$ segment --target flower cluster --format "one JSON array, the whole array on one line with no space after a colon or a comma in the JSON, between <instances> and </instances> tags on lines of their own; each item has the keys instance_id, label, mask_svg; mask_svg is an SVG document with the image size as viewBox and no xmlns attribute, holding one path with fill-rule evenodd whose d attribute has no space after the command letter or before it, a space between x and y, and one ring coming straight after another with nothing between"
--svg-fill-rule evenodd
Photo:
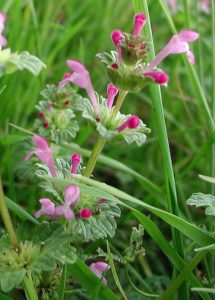
<instances>
[{"instance_id":1,"label":"flower cluster","mask_svg":"<svg viewBox=\"0 0 215 300\"><path fill-rule=\"evenodd\" d=\"M186 53L191 64L195 62L194 54L190 50L189 43L195 41L199 36L199 34L190 30L183 30L178 34L174 35L167 44L150 63L147 59L148 46L143 35L141 35L141 31L146 23L147 19L142 13L137 13L134 18L134 29L133 34L125 33L118 29L112 32L111 36L114 45L115 45L117 52L111 52L111 54L103 53L97 55L106 66L109 77L116 86L121 89L135 92L140 90L150 83L154 83L166 86L169 79L168 75L157 67L166 57L172 54Z\"/></svg>"},{"instance_id":2,"label":"flower cluster","mask_svg":"<svg viewBox=\"0 0 215 300\"><path fill-rule=\"evenodd\" d=\"M210 5L210 0L199 0L199 8L204 12L207 14L211 13L210 12L209 3ZM177 0L166 0L166 2L167 2L171 9L174 13L177 12L178 9L177 4Z\"/></svg>"}]
</instances>

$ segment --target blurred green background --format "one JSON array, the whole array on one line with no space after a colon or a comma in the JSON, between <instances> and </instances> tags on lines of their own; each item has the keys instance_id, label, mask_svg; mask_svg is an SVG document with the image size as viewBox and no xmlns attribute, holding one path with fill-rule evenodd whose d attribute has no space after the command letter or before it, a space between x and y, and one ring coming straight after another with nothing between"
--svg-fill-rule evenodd
<instances>
[{"instance_id":1,"label":"blurred green background","mask_svg":"<svg viewBox=\"0 0 215 300\"><path fill-rule=\"evenodd\" d=\"M6 86L5 90L0 96L0 167L7 196L23 205L32 213L37 205L40 194L35 184L23 182L17 177L14 167L17 156L17 143L25 134L12 128L7 124L12 123L31 130L36 114L35 105L40 98L39 93L47 83L58 83L67 70L66 59L78 59L84 63L89 70L95 90L105 96L108 80L104 66L95 57L96 53L110 50L114 48L110 38L111 31L117 28L130 32L133 28L133 9L131 0L54 0L38 1L0 0L0 8L7 16L6 28L4 34L8 40L10 48L14 51L26 50L40 58L48 66L37 78L26 72L18 72L1 78L0 88ZM206 128L198 102L194 96L192 88L180 55L169 57L161 64L161 68L169 74L170 80L167 88L162 87L163 99L171 152L175 173L181 213L186 215L188 219L198 219L200 224L204 217L200 210L188 210L185 203L186 199L194 192L210 192L210 185L200 180L198 174L210 175L211 145L212 141L208 139ZM126 113L137 114L152 131L145 145L140 148L122 143L109 143L104 150L104 154L125 164L150 180L160 187L164 187L164 175L161 155L156 135L156 131L148 88L138 94L129 94L122 109ZM211 61L212 57L211 42L211 17L201 12L197 11L195 1L191 1L190 20L192 29L200 32L201 37L195 44L193 48L196 58L196 69L209 102L211 101ZM162 208L165 202L162 197L156 197L148 192L143 184L129 174L98 164L94 174L95 178L113 185L147 202ZM149 7L156 50L157 53L168 41L172 34L158 1L150 0ZM127 243L129 230L134 223L129 213L124 213L115 243L119 249ZM83 122L82 128L75 142L84 148L91 149L95 141L96 135L87 123ZM187 27L181 0L179 0L179 11L173 17L178 31ZM169 269L159 262L159 266L151 265L152 270L158 275L169 273ZM153 251L154 244L149 240L146 246L146 253L150 250L152 254L147 256L150 264L156 256L158 250ZM140 271L145 269L143 261L135 268ZM169 230L162 224L164 230L169 235Z\"/></svg>"}]
</instances>

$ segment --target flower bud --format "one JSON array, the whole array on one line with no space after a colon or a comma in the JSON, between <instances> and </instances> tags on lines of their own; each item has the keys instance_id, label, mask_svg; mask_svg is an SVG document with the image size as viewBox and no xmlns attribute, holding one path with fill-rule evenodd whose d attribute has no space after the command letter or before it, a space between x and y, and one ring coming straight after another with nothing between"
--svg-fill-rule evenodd
<instances>
[{"instance_id":1,"label":"flower bud","mask_svg":"<svg viewBox=\"0 0 215 300\"><path fill-rule=\"evenodd\" d=\"M138 127L140 124L140 120L137 116L133 115L134 116L130 116L121 126L117 128L118 132L120 132L126 129L126 128L130 129L134 129Z\"/></svg>"},{"instance_id":2,"label":"flower bud","mask_svg":"<svg viewBox=\"0 0 215 300\"><path fill-rule=\"evenodd\" d=\"M76 173L79 165L81 161L81 157L80 154L74 153L76 154L72 154L71 157L71 161L72 165L71 169L71 173L74 174Z\"/></svg>"},{"instance_id":3,"label":"flower bud","mask_svg":"<svg viewBox=\"0 0 215 300\"><path fill-rule=\"evenodd\" d=\"M90 209L86 208L82 208L79 213L81 218L87 219L91 217L92 215L92 211Z\"/></svg>"}]
</instances>

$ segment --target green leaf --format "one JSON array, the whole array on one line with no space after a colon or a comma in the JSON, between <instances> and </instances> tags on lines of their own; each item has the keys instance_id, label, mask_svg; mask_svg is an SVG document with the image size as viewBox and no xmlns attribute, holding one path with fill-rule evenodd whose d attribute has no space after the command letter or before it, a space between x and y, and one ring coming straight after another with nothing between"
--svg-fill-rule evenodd
<instances>
[{"instance_id":1,"label":"green leaf","mask_svg":"<svg viewBox=\"0 0 215 300\"><path fill-rule=\"evenodd\" d=\"M58 300L64 300L65 286L66 277L67 271L67 264L65 264L63 268L63 271L61 277L59 290L58 295Z\"/></svg>"},{"instance_id":2,"label":"green leaf","mask_svg":"<svg viewBox=\"0 0 215 300\"><path fill-rule=\"evenodd\" d=\"M41 223L38 221L31 215L20 206L18 204L6 197L5 197L8 208L18 217L22 220L27 220L35 224L35 225L39 225Z\"/></svg>"},{"instance_id":3,"label":"green leaf","mask_svg":"<svg viewBox=\"0 0 215 300\"><path fill-rule=\"evenodd\" d=\"M23 270L17 270L5 271L0 273L0 283L1 289L3 292L7 292L11 290L15 287L20 285L20 284L23 280L25 274L25 270L21 269Z\"/></svg>"},{"instance_id":4,"label":"green leaf","mask_svg":"<svg viewBox=\"0 0 215 300\"><path fill-rule=\"evenodd\" d=\"M86 264L79 259L72 265L68 265L67 272L84 288L85 288L89 295L94 295L95 291L97 292L97 296L96 300L119 300L119 299L108 287L103 284L101 280L92 273L88 266L84 265ZM98 292L98 287L100 287L100 288Z\"/></svg>"},{"instance_id":5,"label":"green leaf","mask_svg":"<svg viewBox=\"0 0 215 300\"><path fill-rule=\"evenodd\" d=\"M211 215L215 216L215 196L208 194L199 193L195 193L188 199L186 203L189 205L199 207L207 207L205 211L206 216L207 215Z\"/></svg>"},{"instance_id":6,"label":"green leaf","mask_svg":"<svg viewBox=\"0 0 215 300\"><path fill-rule=\"evenodd\" d=\"M0 299L3 300L13 300L13 299L1 293L0 294Z\"/></svg>"},{"instance_id":7,"label":"green leaf","mask_svg":"<svg viewBox=\"0 0 215 300\"><path fill-rule=\"evenodd\" d=\"M19 69L19 70L23 70L25 69L37 76L45 65L40 59L35 56L32 55L25 51L19 54L17 53L11 53L11 49L5 49L1 51L0 52L0 77L5 74L9 74L14 72Z\"/></svg>"},{"instance_id":8,"label":"green leaf","mask_svg":"<svg viewBox=\"0 0 215 300\"><path fill-rule=\"evenodd\" d=\"M214 184L215 182L215 178L203 175L199 175L199 179L200 178L206 181Z\"/></svg>"},{"instance_id":9,"label":"green leaf","mask_svg":"<svg viewBox=\"0 0 215 300\"><path fill-rule=\"evenodd\" d=\"M108 258L112 273L116 284L119 290L122 295L122 297L126 300L128 300L124 292L120 282L119 278L117 274L111 252L108 241L107 242L107 248Z\"/></svg>"},{"instance_id":10,"label":"green leaf","mask_svg":"<svg viewBox=\"0 0 215 300\"><path fill-rule=\"evenodd\" d=\"M26 51L19 53L18 59L16 64L18 68L18 69L23 70L25 69L32 73L32 74L36 76L40 73L42 69L46 67L45 65L40 59Z\"/></svg>"}]
</instances>

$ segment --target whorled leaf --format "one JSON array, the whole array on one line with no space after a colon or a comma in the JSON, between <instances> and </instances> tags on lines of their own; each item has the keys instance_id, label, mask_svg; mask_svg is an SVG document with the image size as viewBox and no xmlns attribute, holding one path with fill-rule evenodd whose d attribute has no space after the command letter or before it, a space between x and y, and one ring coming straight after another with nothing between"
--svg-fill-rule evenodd
<instances>
[{"instance_id":1,"label":"whorled leaf","mask_svg":"<svg viewBox=\"0 0 215 300\"><path fill-rule=\"evenodd\" d=\"M101 96L97 95L97 99L99 106L99 120L96 120L93 108L90 102L87 98L77 98L74 104L74 109L82 111L82 117L91 121L95 125L98 132L100 136L106 139L111 139L115 137L121 137L129 144L135 142L139 147L145 142L147 133L150 133L150 129L146 127L146 126L141 120L139 126L134 129L126 129L120 132L117 131L117 128L125 122L131 115L124 115L119 112L114 119L112 116L114 108L109 109L107 106L107 100Z\"/></svg>"}]
</instances>

